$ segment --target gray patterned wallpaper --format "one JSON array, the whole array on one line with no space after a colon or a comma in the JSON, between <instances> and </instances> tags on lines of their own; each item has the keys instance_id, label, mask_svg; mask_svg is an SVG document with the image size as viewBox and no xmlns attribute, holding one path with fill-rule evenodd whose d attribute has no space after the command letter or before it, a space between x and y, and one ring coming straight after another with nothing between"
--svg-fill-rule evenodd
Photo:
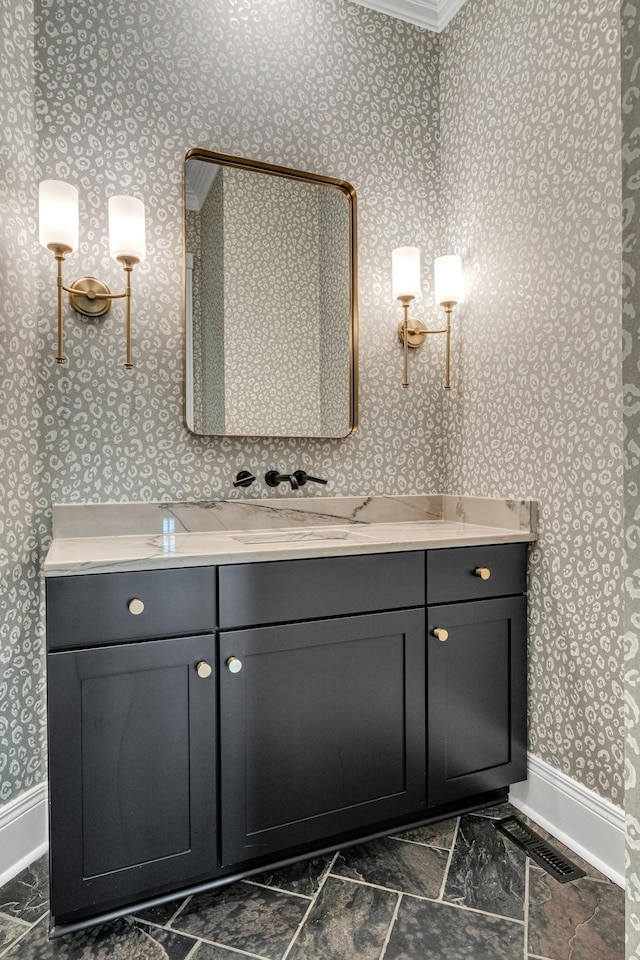
<instances>
[{"instance_id":1,"label":"gray patterned wallpaper","mask_svg":"<svg viewBox=\"0 0 640 960\"><path fill-rule=\"evenodd\" d=\"M45 707L42 654L42 632L39 619L38 538L38 515L42 508L38 480L38 437L44 412L42 398L36 391L39 366L37 320L35 308L36 280L35 213L33 61L33 11L30 1L3 4L0 14L0 61L2 72L2 93L0 97L0 269L2 349L0 353L0 805L43 780L43 752Z\"/></svg>"},{"instance_id":2,"label":"gray patterned wallpaper","mask_svg":"<svg viewBox=\"0 0 640 960\"><path fill-rule=\"evenodd\" d=\"M225 252L224 291L225 359L225 433L236 435L289 436L321 436L320 409L319 331L317 323L318 279L319 188L311 184L266 176L250 170L224 170L224 221Z\"/></svg>"},{"instance_id":3,"label":"gray patterned wallpaper","mask_svg":"<svg viewBox=\"0 0 640 960\"><path fill-rule=\"evenodd\" d=\"M640 315L640 246L638 234L640 211L640 38L640 3L636 0L622 0L622 137L623 241L623 314L624 343L623 362L625 445L625 519L627 562L624 579L625 593L625 654L626 660L625 691L627 731L625 771L627 834L626 896L627 900L627 957L632 960L640 959L640 333L638 323Z\"/></svg>"},{"instance_id":4,"label":"gray patterned wallpaper","mask_svg":"<svg viewBox=\"0 0 640 960\"><path fill-rule=\"evenodd\" d=\"M319 435L331 437L345 436L350 426L349 355L349 330L344 318L350 304L350 279L349 258L343 255L349 249L350 231L346 197L342 192L334 189L322 189L320 196L320 253L319 257L320 363L320 413L321 421Z\"/></svg>"},{"instance_id":5,"label":"gray patterned wallpaper","mask_svg":"<svg viewBox=\"0 0 640 960\"><path fill-rule=\"evenodd\" d=\"M144 0L128 5L116 0L37 0L34 10L20 0L2 8L4 53L11 69L3 81L1 161L8 172L0 187L4 325L0 409L7 422L0 432L0 516L7 553L0 553L1 733L0 805L43 778L44 691L41 666L42 634L38 608L37 532L46 540L51 502L202 499L237 495L231 485L237 470L305 469L330 479L326 494L411 493L443 488L443 394L432 386L440 362L435 350L413 357L413 390L401 390L401 350L394 335L399 313L390 293L391 248L411 241L430 251L441 232L438 204L438 37L342 0L282 0L252 5L243 0ZM196 438L183 427L182 214L182 164L186 150L194 145L347 179L358 190L360 242L361 430L350 441L244 440ZM81 246L64 267L67 282L87 273L102 277L114 291L123 288L122 270L108 259L107 197L129 191L146 202L148 255L133 277L134 371L124 370L124 315L117 302L103 322L87 324L67 311L65 367L55 366L55 281L51 257L36 244L36 182L45 176L70 180L80 188ZM24 287L34 283L42 334L36 344L36 321ZM35 72L29 36L35 11ZM250 492L265 497L274 493L262 483ZM317 496L326 491L308 485L301 496ZM423 305L431 302L425 276ZM36 169L32 166L35 122Z\"/></svg>"},{"instance_id":6,"label":"gray patterned wallpaper","mask_svg":"<svg viewBox=\"0 0 640 960\"><path fill-rule=\"evenodd\" d=\"M623 677L621 572L623 544L620 221L620 133L618 0L538 2L534 0L469 0L442 35L441 90L443 193L452 246L463 256L471 287L468 302L456 312L455 325L462 330L455 352L456 406L448 426L452 440L448 490L470 494L531 497L540 500L540 539L533 556L530 584L530 747L537 756L621 806L623 799Z\"/></svg>"},{"instance_id":7,"label":"gray patterned wallpaper","mask_svg":"<svg viewBox=\"0 0 640 960\"><path fill-rule=\"evenodd\" d=\"M406 493L440 490L540 498L542 539L534 558L532 584L532 747L537 754L616 802L621 802L621 652L622 462L618 176L618 41L614 4L608 0L576 4L470 0L441 38L341 0L250 4L243 0L143 0L133 5L114 0L38 0L36 7L36 169L31 180L30 132L15 102L33 103L28 44L29 6L19 3L3 14L9 35L19 37L7 54L16 67L2 107L7 146L0 155L14 173L0 190L6 298L2 308L11 332L3 358L0 409L12 422L0 433L2 501L0 515L15 552L0 557L0 573L11 597L2 615L2 663L10 688L1 705L11 761L0 777L3 802L41 778L42 687L35 529L45 531L50 502L211 498L230 495L236 470L303 467L331 478L327 494ZM347 179L359 193L361 429L350 441L196 439L182 426L181 199L183 153L196 145ZM68 315L66 368L54 365L53 265L35 243L35 181L46 175L69 179L81 188L81 250L69 259L66 277L94 273L121 289L121 270L107 258L106 198L130 190L147 203L148 258L134 273L134 372L124 371L123 313L117 303L103 323L86 324ZM413 242L431 255L447 252L439 176L441 159L451 240L468 259L472 283L471 301L457 311L452 394L442 392L442 344L437 340L411 356L411 389L401 388L401 349L394 332L400 315L390 296L390 251ZM38 345L24 287L37 285L42 336ZM415 309L431 325L439 324L425 272L423 297ZM591 55L586 73L578 60L586 42Z\"/></svg>"},{"instance_id":8,"label":"gray patterned wallpaper","mask_svg":"<svg viewBox=\"0 0 640 960\"><path fill-rule=\"evenodd\" d=\"M220 168L199 213L201 243L199 269L200 288L198 292L200 309L201 377L203 411L199 433L223 434L226 414L225 387L224 275L225 263L223 197L226 172ZM199 400L197 377L193 385L194 404ZM198 279L194 273L194 287L198 286Z\"/></svg>"}]
</instances>

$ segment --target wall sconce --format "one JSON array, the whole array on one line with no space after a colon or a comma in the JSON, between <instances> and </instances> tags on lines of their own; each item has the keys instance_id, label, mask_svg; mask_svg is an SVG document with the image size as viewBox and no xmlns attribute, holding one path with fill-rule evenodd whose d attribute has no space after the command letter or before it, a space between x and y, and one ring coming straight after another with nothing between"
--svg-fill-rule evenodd
<instances>
[{"instance_id":1,"label":"wall sconce","mask_svg":"<svg viewBox=\"0 0 640 960\"><path fill-rule=\"evenodd\" d=\"M403 318L398 327L398 336L404 347L404 366L403 387L408 387L408 348L419 349L431 334L446 333L446 360L445 389L450 389L450 350L451 314L455 305L464 299L464 290L461 257L454 255L442 256L434 260L434 282L436 303L444 307L446 314L446 327L438 330L428 330L423 322L416 318L409 318L409 305L420 293L421 287L420 264L420 250L415 247L401 247L392 251L392 283L393 297L401 302L403 309Z\"/></svg>"},{"instance_id":2,"label":"wall sconce","mask_svg":"<svg viewBox=\"0 0 640 960\"><path fill-rule=\"evenodd\" d=\"M63 322L63 292L68 292L71 307L82 316L95 319L109 312L112 299L125 299L126 311L126 356L125 367L130 370L133 366L131 356L131 274L135 265L143 261L146 253L144 204L137 198L126 196L112 196L108 202L110 256L122 265L126 275L126 290L122 293L112 294L106 284L93 277L86 276L76 281L69 287L64 285L62 278L62 264L66 256L77 249L79 237L79 215L78 190L64 181L46 180L39 184L39 238L41 245L52 251L57 267L58 350L55 363L62 364L66 362L63 350L64 329Z\"/></svg>"}]
</instances>

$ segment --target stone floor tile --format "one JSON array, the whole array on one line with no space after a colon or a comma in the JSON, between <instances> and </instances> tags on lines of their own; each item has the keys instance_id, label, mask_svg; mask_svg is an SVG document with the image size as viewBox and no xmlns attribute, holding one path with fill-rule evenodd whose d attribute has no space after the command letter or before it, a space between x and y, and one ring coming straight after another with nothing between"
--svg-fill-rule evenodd
<instances>
[{"instance_id":1,"label":"stone floor tile","mask_svg":"<svg viewBox=\"0 0 640 960\"><path fill-rule=\"evenodd\" d=\"M358 883L340 879L331 876L327 880L318 898L305 922L287 960L356 960L378 960L398 901L397 894Z\"/></svg>"},{"instance_id":2,"label":"stone floor tile","mask_svg":"<svg viewBox=\"0 0 640 960\"><path fill-rule=\"evenodd\" d=\"M396 839L400 839L450 850L453 842L457 822L457 818L429 825L426 825L394 835Z\"/></svg>"},{"instance_id":3,"label":"stone floor tile","mask_svg":"<svg viewBox=\"0 0 640 960\"><path fill-rule=\"evenodd\" d=\"M490 819L471 816L462 816L460 823L448 875L443 899L448 902L470 907L508 918L522 920L524 916L526 857L523 851L497 831Z\"/></svg>"},{"instance_id":4,"label":"stone floor tile","mask_svg":"<svg viewBox=\"0 0 640 960\"><path fill-rule=\"evenodd\" d=\"M190 955L189 960L243 960L243 958L253 958L255 955L225 948L218 945L203 942L198 945L194 953Z\"/></svg>"},{"instance_id":5,"label":"stone floor tile","mask_svg":"<svg viewBox=\"0 0 640 960\"><path fill-rule=\"evenodd\" d=\"M279 960L295 934L309 906L309 902L303 898L242 882L213 892L192 897L170 924L173 929L226 946L256 954L270 960Z\"/></svg>"},{"instance_id":6,"label":"stone floor tile","mask_svg":"<svg viewBox=\"0 0 640 960\"><path fill-rule=\"evenodd\" d=\"M402 842L391 838L383 838L347 849L340 854L332 868L332 874L375 884L393 890L431 898L438 898L448 861L448 852L435 847Z\"/></svg>"},{"instance_id":7,"label":"stone floor tile","mask_svg":"<svg viewBox=\"0 0 640 960\"><path fill-rule=\"evenodd\" d=\"M48 923L45 919L33 927L26 936L4 954L3 960L184 960L196 944L193 939L159 927L152 927L131 919L124 919L94 927L81 933L67 936L51 941L47 939Z\"/></svg>"},{"instance_id":8,"label":"stone floor tile","mask_svg":"<svg viewBox=\"0 0 640 960\"><path fill-rule=\"evenodd\" d=\"M446 905L403 897L384 956L384 960L520 960L524 952L524 925L516 922Z\"/></svg>"},{"instance_id":9,"label":"stone floor tile","mask_svg":"<svg viewBox=\"0 0 640 960\"><path fill-rule=\"evenodd\" d=\"M4 949L11 943L20 937L29 929L26 924L8 915L0 913L0 952Z\"/></svg>"},{"instance_id":10,"label":"stone floor tile","mask_svg":"<svg viewBox=\"0 0 640 960\"><path fill-rule=\"evenodd\" d=\"M483 817L495 820L502 819L509 816L519 816L521 815L517 808L505 801L504 803L484 808L469 814L471 816Z\"/></svg>"},{"instance_id":11,"label":"stone floor tile","mask_svg":"<svg viewBox=\"0 0 640 960\"><path fill-rule=\"evenodd\" d=\"M257 883L305 896L312 897L317 893L321 882L333 859L333 854L309 859L275 871L267 872L251 878Z\"/></svg>"},{"instance_id":12,"label":"stone floor tile","mask_svg":"<svg viewBox=\"0 0 640 960\"><path fill-rule=\"evenodd\" d=\"M184 904L186 898L181 898L177 900L136 912L133 916L139 919L162 926L167 925L171 919Z\"/></svg>"},{"instance_id":13,"label":"stone floor tile","mask_svg":"<svg viewBox=\"0 0 640 960\"><path fill-rule=\"evenodd\" d=\"M44 855L6 884L0 890L0 913L33 923L42 917L48 909L48 858Z\"/></svg>"},{"instance_id":14,"label":"stone floor tile","mask_svg":"<svg viewBox=\"0 0 640 960\"><path fill-rule=\"evenodd\" d=\"M545 872L531 867L529 885L529 950L532 955L557 960L624 960L624 890L611 883L604 883L587 878L560 884Z\"/></svg>"}]
</instances>

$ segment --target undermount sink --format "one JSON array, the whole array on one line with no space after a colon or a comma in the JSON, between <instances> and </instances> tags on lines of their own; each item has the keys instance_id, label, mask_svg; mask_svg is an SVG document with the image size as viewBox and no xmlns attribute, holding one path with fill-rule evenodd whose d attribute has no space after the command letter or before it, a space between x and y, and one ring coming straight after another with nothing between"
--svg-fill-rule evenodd
<instances>
[{"instance_id":1,"label":"undermount sink","mask_svg":"<svg viewBox=\"0 0 640 960\"><path fill-rule=\"evenodd\" d=\"M325 542L336 541L365 542L374 538L363 533L350 530L328 527L324 529L287 529L263 531L251 531L229 534L230 539L248 545L266 543L288 543L310 541L316 542L321 541Z\"/></svg>"}]
</instances>

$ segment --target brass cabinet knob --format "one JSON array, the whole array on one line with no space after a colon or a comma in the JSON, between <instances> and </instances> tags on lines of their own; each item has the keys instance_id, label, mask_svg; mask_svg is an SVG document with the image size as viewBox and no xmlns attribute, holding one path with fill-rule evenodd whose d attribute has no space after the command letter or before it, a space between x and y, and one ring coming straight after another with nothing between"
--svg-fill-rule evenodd
<instances>
[{"instance_id":1,"label":"brass cabinet knob","mask_svg":"<svg viewBox=\"0 0 640 960\"><path fill-rule=\"evenodd\" d=\"M210 664L205 661L200 661L196 666L196 670L199 677L205 679L210 677L212 673L212 668Z\"/></svg>"},{"instance_id":2,"label":"brass cabinet knob","mask_svg":"<svg viewBox=\"0 0 640 960\"><path fill-rule=\"evenodd\" d=\"M478 567L475 571L475 575L479 576L484 582L489 579L491 575L490 569L485 567Z\"/></svg>"},{"instance_id":3,"label":"brass cabinet knob","mask_svg":"<svg viewBox=\"0 0 640 960\"><path fill-rule=\"evenodd\" d=\"M145 608L143 601L137 598L131 599L128 605L128 609L131 614L136 616L142 614Z\"/></svg>"},{"instance_id":4,"label":"brass cabinet knob","mask_svg":"<svg viewBox=\"0 0 640 960\"><path fill-rule=\"evenodd\" d=\"M432 631L434 635L439 641L443 642L447 641L449 636L447 629L437 628Z\"/></svg>"},{"instance_id":5,"label":"brass cabinet knob","mask_svg":"<svg viewBox=\"0 0 640 960\"><path fill-rule=\"evenodd\" d=\"M226 660L226 665L231 673L239 673L242 669L243 665L241 660L234 656L231 657Z\"/></svg>"}]
</instances>

